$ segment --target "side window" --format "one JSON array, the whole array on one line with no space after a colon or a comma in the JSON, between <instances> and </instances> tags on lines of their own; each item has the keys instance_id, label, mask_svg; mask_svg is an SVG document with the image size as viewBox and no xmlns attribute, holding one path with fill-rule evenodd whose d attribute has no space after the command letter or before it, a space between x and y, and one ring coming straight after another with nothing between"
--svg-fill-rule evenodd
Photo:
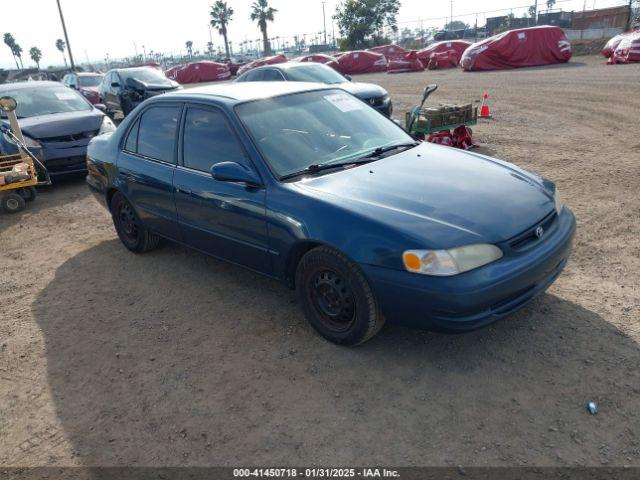
<instances>
[{"instance_id":1,"label":"side window","mask_svg":"<svg viewBox=\"0 0 640 480\"><path fill-rule=\"evenodd\" d=\"M284 79L282 75L278 70L272 69L267 69L263 70L264 74L262 80L265 81L283 81Z\"/></svg>"},{"instance_id":2,"label":"side window","mask_svg":"<svg viewBox=\"0 0 640 480\"><path fill-rule=\"evenodd\" d=\"M175 163L175 146L177 126L180 113L180 107L174 106L158 106L150 108L143 113L139 119L138 134L137 153L141 155L166 162Z\"/></svg>"},{"instance_id":3,"label":"side window","mask_svg":"<svg viewBox=\"0 0 640 480\"><path fill-rule=\"evenodd\" d=\"M139 127L140 121L136 120L134 125L129 131L127 139L125 143L124 150L134 153L138 152L137 151L137 144Z\"/></svg>"},{"instance_id":4,"label":"side window","mask_svg":"<svg viewBox=\"0 0 640 480\"><path fill-rule=\"evenodd\" d=\"M246 165L250 164L242 147L223 113L213 109L189 108L186 114L183 139L183 158L184 166L198 170L208 172L215 163L226 161L231 161Z\"/></svg>"},{"instance_id":5,"label":"side window","mask_svg":"<svg viewBox=\"0 0 640 480\"><path fill-rule=\"evenodd\" d=\"M255 70L248 73L245 81L250 81L248 82L255 81L259 81L263 80L264 70Z\"/></svg>"}]
</instances>

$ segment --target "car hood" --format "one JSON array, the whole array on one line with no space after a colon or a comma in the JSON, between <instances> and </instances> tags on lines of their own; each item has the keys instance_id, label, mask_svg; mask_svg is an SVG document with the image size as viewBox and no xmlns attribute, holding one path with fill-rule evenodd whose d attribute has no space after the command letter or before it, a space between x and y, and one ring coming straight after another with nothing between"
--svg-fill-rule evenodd
<instances>
[{"instance_id":1,"label":"car hood","mask_svg":"<svg viewBox=\"0 0 640 480\"><path fill-rule=\"evenodd\" d=\"M23 133L34 139L40 139L74 134L87 131L98 130L101 126L104 114L95 108L87 111L60 113L19 119L19 123Z\"/></svg>"},{"instance_id":2,"label":"car hood","mask_svg":"<svg viewBox=\"0 0 640 480\"><path fill-rule=\"evenodd\" d=\"M512 238L548 215L554 208L553 192L554 184L505 162L443 146L423 143L417 147L372 163L296 182L296 186L306 193L352 210L354 214L369 217L409 236L423 241L431 248L448 248L478 242L496 243Z\"/></svg>"},{"instance_id":3,"label":"car hood","mask_svg":"<svg viewBox=\"0 0 640 480\"><path fill-rule=\"evenodd\" d=\"M94 93L98 93L98 87L86 86L88 87L80 87L79 90L82 91L86 91Z\"/></svg>"},{"instance_id":4,"label":"car hood","mask_svg":"<svg viewBox=\"0 0 640 480\"><path fill-rule=\"evenodd\" d=\"M387 91L383 88L379 86L374 84L355 82L343 82L345 83L337 84L336 86L346 91L359 98L364 99L368 99L374 97L380 97L386 95Z\"/></svg>"},{"instance_id":5,"label":"car hood","mask_svg":"<svg viewBox=\"0 0 640 480\"><path fill-rule=\"evenodd\" d=\"M175 89L180 85L178 83L169 79L163 80L155 80L152 82L145 82L141 80L133 78L130 78L127 82L127 87L139 89L144 90L162 90Z\"/></svg>"}]
</instances>

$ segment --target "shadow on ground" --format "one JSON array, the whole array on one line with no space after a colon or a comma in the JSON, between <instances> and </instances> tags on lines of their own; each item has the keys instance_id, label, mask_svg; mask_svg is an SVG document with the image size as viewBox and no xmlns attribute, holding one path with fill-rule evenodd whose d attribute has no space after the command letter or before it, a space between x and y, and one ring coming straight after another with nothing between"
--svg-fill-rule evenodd
<instances>
[{"instance_id":1,"label":"shadow on ground","mask_svg":"<svg viewBox=\"0 0 640 480\"><path fill-rule=\"evenodd\" d=\"M80 462L86 465L283 465L324 464L388 465L466 464L489 465L514 464L545 465L624 463L631 454L637 463L639 420L640 351L636 343L591 311L552 295L545 295L522 312L488 328L468 334L452 336L387 326L377 338L358 348L341 348L327 343L310 330L296 307L293 293L276 282L170 244L147 255L132 255L114 239L82 252L59 267L54 278L31 307L45 339L49 385L60 420ZM584 410L585 402L598 401L600 413L593 417Z\"/></svg>"}]
</instances>

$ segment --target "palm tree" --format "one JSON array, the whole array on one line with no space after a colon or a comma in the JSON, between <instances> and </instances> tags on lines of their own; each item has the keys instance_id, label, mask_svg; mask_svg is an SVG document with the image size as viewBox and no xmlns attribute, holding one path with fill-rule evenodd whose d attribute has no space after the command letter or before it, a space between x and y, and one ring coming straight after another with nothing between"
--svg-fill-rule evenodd
<instances>
[{"instance_id":1,"label":"palm tree","mask_svg":"<svg viewBox=\"0 0 640 480\"><path fill-rule=\"evenodd\" d=\"M36 47L32 47L29 51L30 56L32 60L36 63L38 71L40 68L39 63L42 58L42 53L40 49Z\"/></svg>"},{"instance_id":2,"label":"palm tree","mask_svg":"<svg viewBox=\"0 0 640 480\"><path fill-rule=\"evenodd\" d=\"M193 48L193 42L189 40L185 42L185 44L187 51L189 55L190 59L192 59L193 53L192 46Z\"/></svg>"},{"instance_id":3,"label":"palm tree","mask_svg":"<svg viewBox=\"0 0 640 480\"><path fill-rule=\"evenodd\" d=\"M12 49L14 56L18 58L20 62L20 68L24 68L21 56L23 51L22 47L19 44L15 43Z\"/></svg>"},{"instance_id":4,"label":"palm tree","mask_svg":"<svg viewBox=\"0 0 640 480\"><path fill-rule=\"evenodd\" d=\"M20 69L18 62L17 58L16 58L14 49L16 44L16 43L15 39L11 33L5 33L4 36L4 42L10 49L15 62L16 62L16 67Z\"/></svg>"},{"instance_id":5,"label":"palm tree","mask_svg":"<svg viewBox=\"0 0 640 480\"><path fill-rule=\"evenodd\" d=\"M226 57L230 59L230 52L227 37L227 27L232 18L234 12L233 8L229 7L225 1L221 0L217 0L211 8L210 15L211 19L210 22L211 26L218 29L218 33L223 36L225 47Z\"/></svg>"},{"instance_id":6,"label":"palm tree","mask_svg":"<svg viewBox=\"0 0 640 480\"><path fill-rule=\"evenodd\" d=\"M256 0L252 5L252 11L250 17L251 21L257 21L259 27L262 34L263 40L264 56L268 56L271 50L267 33L267 22L269 21L274 22L274 14L278 11L268 5L268 0Z\"/></svg>"},{"instance_id":7,"label":"palm tree","mask_svg":"<svg viewBox=\"0 0 640 480\"><path fill-rule=\"evenodd\" d=\"M56 42L56 47L62 54L65 66L66 68L67 66L67 62L65 52L66 47L66 43L61 39L57 39Z\"/></svg>"}]
</instances>

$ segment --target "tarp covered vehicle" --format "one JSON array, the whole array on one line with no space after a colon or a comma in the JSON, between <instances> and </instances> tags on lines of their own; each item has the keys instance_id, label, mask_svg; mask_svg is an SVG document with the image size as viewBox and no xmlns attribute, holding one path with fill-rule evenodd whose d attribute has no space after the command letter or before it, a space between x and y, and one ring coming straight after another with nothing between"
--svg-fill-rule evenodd
<instances>
[{"instance_id":1,"label":"tarp covered vehicle","mask_svg":"<svg viewBox=\"0 0 640 480\"><path fill-rule=\"evenodd\" d=\"M368 49L368 51L378 53L384 55L388 59L397 58L401 58L405 56L410 51L400 46L393 44L386 45L378 46Z\"/></svg>"},{"instance_id":2,"label":"tarp covered vehicle","mask_svg":"<svg viewBox=\"0 0 640 480\"><path fill-rule=\"evenodd\" d=\"M613 64L640 62L640 29L635 31L629 32L621 39L613 53L610 57L608 63Z\"/></svg>"},{"instance_id":3,"label":"tarp covered vehicle","mask_svg":"<svg viewBox=\"0 0 640 480\"><path fill-rule=\"evenodd\" d=\"M232 75L228 64L219 63L210 61L201 61L199 62L193 62L176 69L171 69L165 72L167 76L181 84L195 83L216 81L229 79Z\"/></svg>"},{"instance_id":4,"label":"tarp covered vehicle","mask_svg":"<svg viewBox=\"0 0 640 480\"><path fill-rule=\"evenodd\" d=\"M298 57L290 61L293 62L308 62L319 63L324 64L337 70L340 69L336 58L329 55L323 54L312 54L309 55Z\"/></svg>"},{"instance_id":5,"label":"tarp covered vehicle","mask_svg":"<svg viewBox=\"0 0 640 480\"><path fill-rule=\"evenodd\" d=\"M506 31L473 44L465 50L460 61L462 68L467 71L495 70L563 63L567 62L571 58L572 54L570 42L561 28L553 26L538 26L534 27Z\"/></svg>"},{"instance_id":6,"label":"tarp covered vehicle","mask_svg":"<svg viewBox=\"0 0 640 480\"><path fill-rule=\"evenodd\" d=\"M261 58L248 63L239 68L236 75L240 75L254 68L261 66L282 63L284 63L288 61L287 57L283 54L279 55Z\"/></svg>"},{"instance_id":7,"label":"tarp covered vehicle","mask_svg":"<svg viewBox=\"0 0 640 480\"><path fill-rule=\"evenodd\" d=\"M433 69L440 68L448 68L457 67L463 52L472 44L464 40L448 40L434 43L422 50L418 51L417 55L425 68Z\"/></svg>"},{"instance_id":8,"label":"tarp covered vehicle","mask_svg":"<svg viewBox=\"0 0 640 480\"><path fill-rule=\"evenodd\" d=\"M386 57L382 54L369 51L350 51L352 52L347 52L338 58L338 68L341 73L346 74L358 74L380 72L386 71L388 62Z\"/></svg>"},{"instance_id":9,"label":"tarp covered vehicle","mask_svg":"<svg viewBox=\"0 0 640 480\"><path fill-rule=\"evenodd\" d=\"M387 72L390 73L397 73L419 71L424 70L424 66L418 57L416 51L409 51L409 52L400 57L388 59Z\"/></svg>"}]
</instances>

